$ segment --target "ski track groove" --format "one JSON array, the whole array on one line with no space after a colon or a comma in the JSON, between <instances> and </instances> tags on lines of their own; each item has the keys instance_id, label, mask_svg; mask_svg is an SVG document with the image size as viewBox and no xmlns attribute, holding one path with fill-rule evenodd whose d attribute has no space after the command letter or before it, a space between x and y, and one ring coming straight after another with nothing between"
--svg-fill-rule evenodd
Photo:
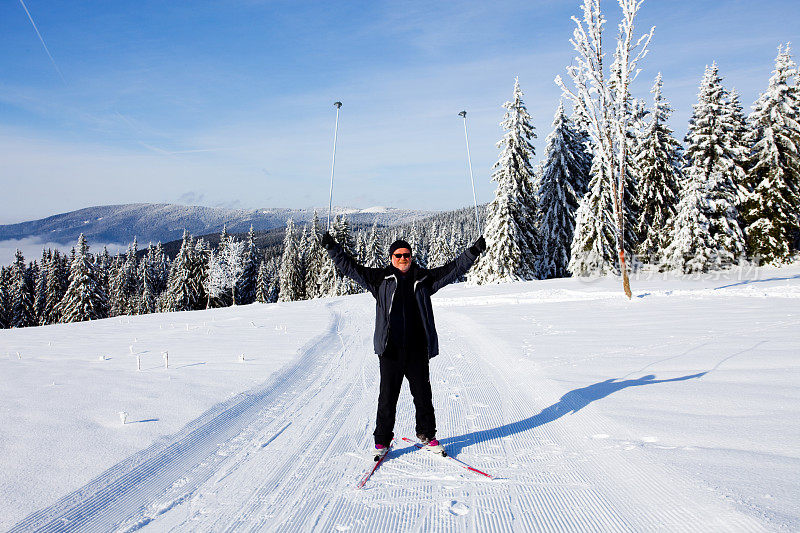
<instances>
[{"instance_id":1,"label":"ski track groove","mask_svg":"<svg viewBox=\"0 0 800 533\"><path fill-rule=\"evenodd\" d=\"M526 347L510 347L455 306L436 308L442 353L430 363L439 438L454 456L499 479L489 480L403 442L402 436L414 437L414 410L406 382L402 385L392 453L361 491L353 487L368 465L378 387L378 361L371 348L371 307L351 298L330 301L331 322L326 332L306 343L298 359L266 384L212 408L168 442L158 443L110 469L91 483L20 522L12 531L100 530L209 531L490 531L761 531L764 526L683 477L678 470L656 462L638 447L628 451L614 441L589 438L604 432L634 443L636 438L588 405L576 405L559 384L532 374L529 385L522 387L509 354ZM549 407L538 398L562 399ZM663 502L656 510L646 503Z\"/></svg>"},{"instance_id":2,"label":"ski track groove","mask_svg":"<svg viewBox=\"0 0 800 533\"><path fill-rule=\"evenodd\" d=\"M327 408L311 415L309 420L294 426L302 426L305 432L294 436L302 444L303 454L299 459L288 456L277 469L271 464L272 474L260 479L243 512L240 507L234 507L214 521L204 517L202 524L192 524L190 530L226 530L236 527L237 522L246 523L249 517L258 515L256 529L281 523L281 528L292 529L300 524L311 527L306 520L318 523L323 517L312 512L326 509L324 494L317 493L310 499L298 496L308 493L307 487L311 482L300 483L296 480L306 477L301 473L311 469L326 457L335 444L335 437L346 426L336 414L351 411L356 398L354 381L346 376L339 376L339 383L350 383L342 387L331 387L330 383L336 378L331 372L337 372L336 367L341 367L345 356L352 357L355 350L347 350L353 338L360 339L363 335L357 323L349 336L350 341L346 342L338 331L342 348L338 359L328 363L326 371L317 378L317 383L293 400L302 406L300 412L308 405L314 406L320 403L318 396L335 391L337 396L332 400L328 399ZM266 500L272 508L282 509L277 513L264 512L263 506ZM322 486L335 485L335 478L321 482ZM304 434L312 435L311 442L304 440ZM176 529L189 527L186 522ZM299 520L299 524L292 525L292 520ZM312 381L306 379L306 387ZM355 384L364 385L356 380Z\"/></svg>"},{"instance_id":3,"label":"ski track groove","mask_svg":"<svg viewBox=\"0 0 800 533\"><path fill-rule=\"evenodd\" d=\"M284 390L297 374L315 368L309 360L321 357L320 348L334 331L340 316L331 312L331 321L325 333L310 340L301 350L301 357L263 385L240 394L213 407L172 437L164 437L146 449L119 463L102 474L85 486L62 498L53 505L33 513L13 527L9 532L28 531L108 531L113 529L134 530L146 524L172 506L176 500L183 500L188 496L187 491L171 500L160 500L156 495L168 493L187 472L208 479L214 472L209 466L226 458L218 454L220 447L248 429L273 397L285 396ZM198 485L204 479L196 479L190 482Z\"/></svg>"}]
</instances>

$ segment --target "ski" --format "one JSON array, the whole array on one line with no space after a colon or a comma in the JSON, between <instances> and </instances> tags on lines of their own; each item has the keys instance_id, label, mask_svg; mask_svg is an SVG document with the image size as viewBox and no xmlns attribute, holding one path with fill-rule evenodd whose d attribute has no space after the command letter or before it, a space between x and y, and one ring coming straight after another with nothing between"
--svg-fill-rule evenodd
<instances>
[{"instance_id":1,"label":"ski","mask_svg":"<svg viewBox=\"0 0 800 533\"><path fill-rule=\"evenodd\" d=\"M439 456L445 459L449 459L456 462L460 466L470 471L484 476L490 479L494 479L494 477L469 465L466 463L452 456L446 454ZM424 449L426 447L420 443L406 437L402 437L404 441L409 443L420 449Z\"/></svg>"},{"instance_id":2,"label":"ski","mask_svg":"<svg viewBox=\"0 0 800 533\"><path fill-rule=\"evenodd\" d=\"M382 456L379 460L375 461L374 465L366 472L355 488L359 489L363 488L373 474L379 467L384 461L391 451L394 441L394 439L388 447L387 453Z\"/></svg>"}]
</instances>

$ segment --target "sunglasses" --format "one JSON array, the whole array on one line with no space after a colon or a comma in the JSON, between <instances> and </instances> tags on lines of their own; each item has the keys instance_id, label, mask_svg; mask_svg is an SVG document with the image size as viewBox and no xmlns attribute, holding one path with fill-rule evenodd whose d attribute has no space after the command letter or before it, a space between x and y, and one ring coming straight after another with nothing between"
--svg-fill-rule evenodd
<instances>
[{"instance_id":1,"label":"sunglasses","mask_svg":"<svg viewBox=\"0 0 800 533\"><path fill-rule=\"evenodd\" d=\"M402 258L406 258L406 259L410 258L412 254L410 253L397 253L393 254L393 256L398 259Z\"/></svg>"}]
</instances>

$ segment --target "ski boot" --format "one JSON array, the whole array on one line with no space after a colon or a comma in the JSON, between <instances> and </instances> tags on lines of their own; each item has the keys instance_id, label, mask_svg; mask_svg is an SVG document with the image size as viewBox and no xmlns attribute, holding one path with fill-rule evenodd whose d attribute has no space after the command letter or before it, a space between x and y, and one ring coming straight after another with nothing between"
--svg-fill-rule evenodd
<instances>
[{"instance_id":1,"label":"ski boot","mask_svg":"<svg viewBox=\"0 0 800 533\"><path fill-rule=\"evenodd\" d=\"M425 446L424 449L440 456L444 457L448 456L443 446L435 439L430 439L423 435L417 435L420 442Z\"/></svg>"},{"instance_id":2,"label":"ski boot","mask_svg":"<svg viewBox=\"0 0 800 533\"><path fill-rule=\"evenodd\" d=\"M375 444L373 455L374 461L377 462L379 461L388 453L389 449L387 446L380 444Z\"/></svg>"}]
</instances>

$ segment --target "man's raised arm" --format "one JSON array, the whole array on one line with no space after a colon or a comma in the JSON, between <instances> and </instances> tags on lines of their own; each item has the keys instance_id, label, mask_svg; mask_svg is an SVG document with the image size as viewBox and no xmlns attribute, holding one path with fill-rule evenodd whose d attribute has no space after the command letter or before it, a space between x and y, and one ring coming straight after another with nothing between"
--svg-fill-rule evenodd
<instances>
[{"instance_id":1,"label":"man's raised arm","mask_svg":"<svg viewBox=\"0 0 800 533\"><path fill-rule=\"evenodd\" d=\"M433 269L429 272L432 278L431 295L448 284L451 283L467 272L475 262L478 256L486 250L486 243L484 237L480 236L473 245L456 258L442 266Z\"/></svg>"},{"instance_id":2,"label":"man's raised arm","mask_svg":"<svg viewBox=\"0 0 800 533\"><path fill-rule=\"evenodd\" d=\"M330 233L326 231L322 236L320 240L321 246L326 249L328 254L341 274L350 278L374 295L377 287L382 269L372 268L366 267L357 263L344 249L341 245L334 240Z\"/></svg>"}]
</instances>

